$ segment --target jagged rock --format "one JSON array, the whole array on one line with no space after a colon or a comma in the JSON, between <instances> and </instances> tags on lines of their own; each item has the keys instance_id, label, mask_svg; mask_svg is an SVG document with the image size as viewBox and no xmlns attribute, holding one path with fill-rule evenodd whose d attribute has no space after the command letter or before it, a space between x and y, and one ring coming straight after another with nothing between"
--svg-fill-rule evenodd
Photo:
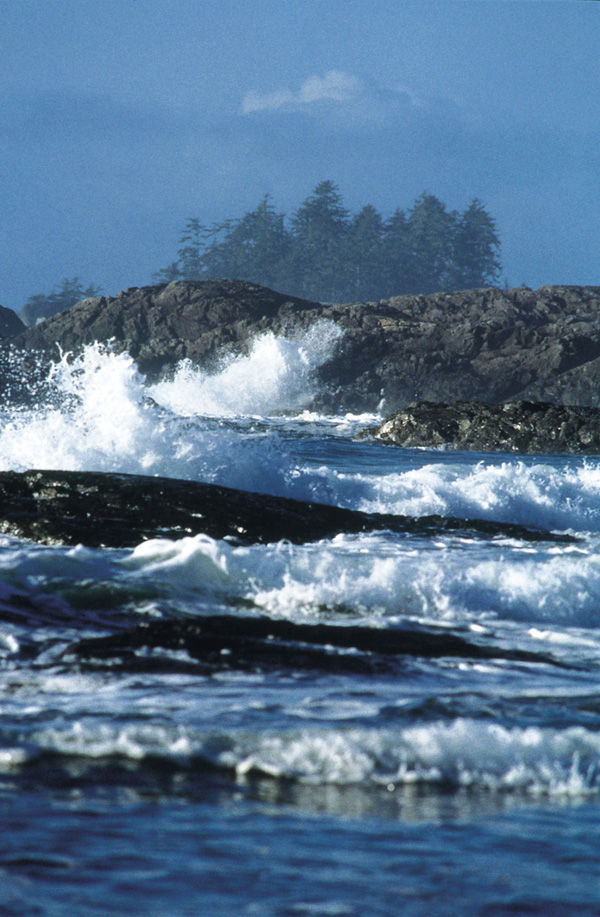
<instances>
[{"instance_id":1,"label":"jagged rock","mask_svg":"<svg viewBox=\"0 0 600 917\"><path fill-rule=\"evenodd\" d=\"M253 336L274 328L280 329L287 322L292 329L309 324L310 320L303 322L302 314L309 311L313 321L319 305L283 295L254 284L233 280L194 282L176 281L169 284L129 289L114 297L91 297L29 329L17 339L17 344L30 349L52 350L58 342L63 351L77 351L88 343L114 341L118 348L126 349L136 360L143 374L156 374L186 358L202 365L209 365L223 349L243 351Z\"/></svg>"},{"instance_id":2,"label":"jagged rock","mask_svg":"<svg viewBox=\"0 0 600 917\"><path fill-rule=\"evenodd\" d=\"M540 402L516 401L498 405L470 402L439 403L425 402L414 403L386 418L375 432L377 438L389 443L407 447L442 446L465 450L555 454L560 453L587 454L600 454L600 408L562 406Z\"/></svg>"},{"instance_id":3,"label":"jagged rock","mask_svg":"<svg viewBox=\"0 0 600 917\"><path fill-rule=\"evenodd\" d=\"M415 518L395 515L369 514L332 506L236 490L215 485L174 479L96 472L30 470L25 472L0 472L0 533L48 544L83 545L90 547L132 547L149 538L177 539L199 533L240 543L269 543L284 540L300 543L331 537L339 533L359 533L383 530L425 536L442 533L463 532L486 537L503 536L535 541L543 540L564 541L566 536L552 534L523 526L479 520L467 520L428 516Z\"/></svg>"},{"instance_id":4,"label":"jagged rock","mask_svg":"<svg viewBox=\"0 0 600 917\"><path fill-rule=\"evenodd\" d=\"M116 297L93 297L17 336L16 341L21 347L51 350L57 341L64 350L77 350L88 342L114 340L117 347L127 348L145 373L157 374L170 368L185 356L209 370L223 349L242 353L255 335L268 330L280 335L302 330L319 319L331 319L345 332L319 373L322 389L313 407L339 410L374 410L382 400L389 411L418 400L476 400L496 403L522 397L568 404L600 405L600 287L560 286L503 290L494 288L417 296L400 296L377 303L322 305L286 296L250 283L223 280L175 283L127 290Z\"/></svg>"}]
</instances>

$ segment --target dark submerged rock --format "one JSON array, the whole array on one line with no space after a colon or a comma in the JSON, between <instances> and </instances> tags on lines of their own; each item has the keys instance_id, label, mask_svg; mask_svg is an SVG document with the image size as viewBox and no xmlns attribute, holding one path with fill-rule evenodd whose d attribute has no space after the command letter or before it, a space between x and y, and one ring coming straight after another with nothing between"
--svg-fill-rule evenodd
<instances>
[{"instance_id":1,"label":"dark submerged rock","mask_svg":"<svg viewBox=\"0 0 600 917\"><path fill-rule=\"evenodd\" d=\"M560 664L547 655L478 643L441 628L387 629L321 624L309 625L263 617L255 618L222 614L195 619L148 621L115 633L81 640L66 649L63 656L91 660L123 659L134 663L136 650L145 649L183 650L210 671L229 669L319 669L332 673L372 673L385 671L398 665L398 657L408 656L426 658L453 657L475 659L509 659L524 662ZM141 666L148 665L147 656L140 660Z\"/></svg>"},{"instance_id":2,"label":"dark submerged rock","mask_svg":"<svg viewBox=\"0 0 600 917\"><path fill-rule=\"evenodd\" d=\"M600 454L600 408L561 406L549 403L516 401L498 405L470 402L439 403L417 402L387 417L375 432L376 437L385 442L406 447L443 446L453 449L548 454L566 453L573 454Z\"/></svg>"},{"instance_id":3,"label":"dark submerged rock","mask_svg":"<svg viewBox=\"0 0 600 917\"><path fill-rule=\"evenodd\" d=\"M303 330L319 319L330 319L343 329L344 335L318 374L324 387L315 407L351 410L374 410L383 398L389 411L418 400L470 400L500 402L515 399L586 405L600 405L600 287L546 286L535 291L523 288L504 290L494 288L417 296L400 296L379 302L325 305L290 297L253 284L234 280L213 280L133 288L113 297L93 297L17 336L16 341L23 348L55 351L58 342L63 350L77 350L89 342L114 340L117 347L128 349L144 373L157 374L168 370L184 357L210 369L221 351L244 352L254 336L268 330L281 335Z\"/></svg>"},{"instance_id":4,"label":"dark submerged rock","mask_svg":"<svg viewBox=\"0 0 600 917\"><path fill-rule=\"evenodd\" d=\"M92 547L132 547L149 538L177 539L201 533L220 539L226 538L239 543L269 543L284 540L300 543L332 537L340 532L353 533L384 531L427 536L444 533L466 534L487 537L511 537L533 541L574 539L522 526L479 520L467 520L429 516L415 518L402 516L364 513L333 506L235 490L211 484L145 476L88 472L30 470L26 472L0 472L0 532L46 544L81 545Z\"/></svg>"}]
</instances>

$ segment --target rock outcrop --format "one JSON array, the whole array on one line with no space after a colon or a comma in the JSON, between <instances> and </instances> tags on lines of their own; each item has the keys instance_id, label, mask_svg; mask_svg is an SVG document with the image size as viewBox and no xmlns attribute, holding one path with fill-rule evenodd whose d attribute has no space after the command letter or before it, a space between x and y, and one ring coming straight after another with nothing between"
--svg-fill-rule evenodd
<instances>
[{"instance_id":1,"label":"rock outcrop","mask_svg":"<svg viewBox=\"0 0 600 917\"><path fill-rule=\"evenodd\" d=\"M319 371L323 389L316 407L347 410L374 410L382 400L389 411L418 400L476 400L498 402L516 399L542 400L565 404L600 405L600 287L546 286L534 291L522 288L501 290L495 288L416 296L402 296L376 303L326 305L300 300L242 281L181 282L127 290L116 297L93 297L17 336L18 346L48 350L58 342L64 351L76 349L89 342L113 339L118 347L127 348L145 374L159 374L185 357L210 369L221 350L244 351L254 336L268 330L282 335L305 329L319 319L330 319L345 331L332 355Z\"/></svg>"},{"instance_id":2,"label":"rock outcrop","mask_svg":"<svg viewBox=\"0 0 600 917\"><path fill-rule=\"evenodd\" d=\"M534 541L544 540L563 541L565 537L513 524L435 516L413 517L365 513L328 505L241 491L210 484L165 478L94 472L32 470L24 472L0 472L0 533L47 544L82 545L90 547L132 547L149 538L179 539L201 533L239 543L269 543L284 540L301 543L332 537L341 532L353 534L376 531L385 531L428 536L434 534L461 532L488 537L500 535Z\"/></svg>"},{"instance_id":3,"label":"rock outcrop","mask_svg":"<svg viewBox=\"0 0 600 917\"><path fill-rule=\"evenodd\" d=\"M423 402L415 403L387 417L375 432L376 437L385 442L405 447L442 446L462 450L468 450L550 454L600 454L600 408L563 406L540 402L516 401L498 405L471 402L439 403Z\"/></svg>"},{"instance_id":4,"label":"rock outcrop","mask_svg":"<svg viewBox=\"0 0 600 917\"><path fill-rule=\"evenodd\" d=\"M319 313L320 305L280 294L254 284L233 280L193 282L179 281L164 285L128 289L115 297L91 297L31 328L17 338L15 343L29 349L51 351L58 342L63 351L77 351L88 343L113 341L117 348L127 350L145 374L156 375L187 358L200 365L211 366L222 351L243 352L254 337L269 330L295 329L309 326Z\"/></svg>"}]
</instances>

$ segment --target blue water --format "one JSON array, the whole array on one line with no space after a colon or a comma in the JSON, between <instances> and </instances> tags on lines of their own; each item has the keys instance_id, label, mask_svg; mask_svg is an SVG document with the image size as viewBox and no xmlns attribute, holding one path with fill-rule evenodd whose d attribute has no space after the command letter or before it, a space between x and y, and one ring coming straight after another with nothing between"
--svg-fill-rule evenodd
<instances>
[{"instance_id":1,"label":"blue water","mask_svg":"<svg viewBox=\"0 0 600 917\"><path fill-rule=\"evenodd\" d=\"M47 386L24 405L7 406L0 419L0 468L40 467L132 472L214 482L370 511L512 522L573 536L572 540L540 541L441 533L430 536L343 534L318 543L241 546L199 535L178 541L148 540L132 550L49 547L2 537L0 552L0 914L263 915L600 914L600 703L598 696L600 645L600 458L528 457L395 449L358 436L376 417L325 417L305 411L312 393L310 368L323 358L323 346L266 337L249 357L231 362L212 378L188 367L158 388L147 385L130 359L90 347L81 359L63 362ZM490 658L399 656L391 668L337 672L291 665L208 670L184 650L138 649L125 656L78 658L74 643L134 623L223 614L404 631L457 635L492 652ZM244 412L235 414L227 388L232 379L245 390Z\"/></svg>"}]
</instances>

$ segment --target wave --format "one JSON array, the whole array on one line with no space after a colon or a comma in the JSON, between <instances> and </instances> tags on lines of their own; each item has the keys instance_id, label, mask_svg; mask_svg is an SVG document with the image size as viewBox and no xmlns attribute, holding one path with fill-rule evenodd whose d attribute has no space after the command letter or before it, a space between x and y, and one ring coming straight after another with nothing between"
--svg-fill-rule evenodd
<instances>
[{"instance_id":1,"label":"wave","mask_svg":"<svg viewBox=\"0 0 600 917\"><path fill-rule=\"evenodd\" d=\"M0 553L3 588L0 600L12 612L6 620L27 617L31 605L31 623L57 609L61 621L81 618L82 614L130 616L130 608L139 606L143 613L196 615L240 607L278 619L302 622L355 620L362 625L393 628L408 620L437 625L482 626L488 639L497 628L524 624L536 630L535 643L552 643L552 633L545 639L545 629L588 628L594 633L600 626L600 554L591 546L560 546L503 542L495 546L460 537L447 537L428 540L373 534L356 536L340 535L328 541L296 546L286 541L267 545L238 546L202 535L171 541L157 539L146 541L133 550L107 551L100 549L43 547L16 542Z\"/></svg>"},{"instance_id":2,"label":"wave","mask_svg":"<svg viewBox=\"0 0 600 917\"><path fill-rule=\"evenodd\" d=\"M559 729L532 727L513 727L472 719L460 718L452 722L439 721L391 729L353 728L306 728L290 732L260 734L212 731L206 734L188 725L95 723L82 719L69 724L40 729L30 737L29 752L17 744L3 750L0 765L5 771L20 766L43 753L97 760L121 758L134 762L165 760L186 769L209 766L244 781L256 776L317 786L370 786L391 792L420 784L444 789L526 794L535 797L574 798L599 795L600 787L600 735L582 727Z\"/></svg>"},{"instance_id":3,"label":"wave","mask_svg":"<svg viewBox=\"0 0 600 917\"><path fill-rule=\"evenodd\" d=\"M333 322L322 321L314 324L306 331L290 337L277 336L270 331L254 339L248 354L222 357L217 371L209 373L195 366L188 360L182 362L172 377L150 387L149 392L156 402L183 416L198 415L224 416L289 414L304 410L314 397L316 390L315 370L329 358L343 331Z\"/></svg>"},{"instance_id":4,"label":"wave","mask_svg":"<svg viewBox=\"0 0 600 917\"><path fill-rule=\"evenodd\" d=\"M420 516L432 514L468 519L482 519L532 526L555 531L600 532L600 462L575 460L572 464L558 465L550 461L531 464L516 459L493 464L482 460L475 463L428 463L424 452L421 467L381 475L341 472L324 467L317 472L340 504L365 511Z\"/></svg>"},{"instance_id":5,"label":"wave","mask_svg":"<svg viewBox=\"0 0 600 917\"><path fill-rule=\"evenodd\" d=\"M600 532L600 463L592 460L486 461L430 460L431 452L410 453L410 462L402 449L373 445L375 457L370 468L364 440L353 444L348 439L360 426L360 418L321 418L314 414L302 414L302 407L314 393L316 368L328 357L340 331L325 323L294 339L267 334L255 341L249 355L228 359L212 376L185 363L170 379L149 387L127 353L116 354L99 345L90 345L77 357L63 355L31 404L8 406L0 413L0 470L50 469L103 471L153 475L215 483L246 490L329 503L363 511L418 516L437 514L447 517L513 523L555 531ZM321 453L324 460L307 462L301 446L303 422L307 437L321 437L321 443L346 437L347 449L339 468L330 454ZM295 412L294 440L288 424L260 420L287 409Z\"/></svg>"}]
</instances>

